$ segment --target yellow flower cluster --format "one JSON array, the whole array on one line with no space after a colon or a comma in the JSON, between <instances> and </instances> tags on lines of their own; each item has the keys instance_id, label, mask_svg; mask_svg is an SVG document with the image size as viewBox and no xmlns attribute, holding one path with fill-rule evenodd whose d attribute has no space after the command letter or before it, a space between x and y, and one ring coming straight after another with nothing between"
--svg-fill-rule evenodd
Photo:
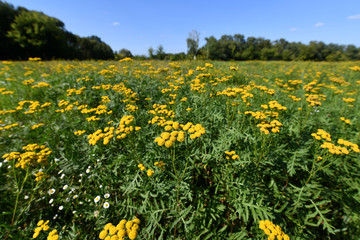
<instances>
[{"instance_id":1,"label":"yellow flower cluster","mask_svg":"<svg viewBox=\"0 0 360 240\"><path fill-rule=\"evenodd\" d=\"M350 67L348 68L354 71L360 71L360 67L359 66L353 66L355 67Z\"/></svg>"},{"instance_id":2,"label":"yellow flower cluster","mask_svg":"<svg viewBox=\"0 0 360 240\"><path fill-rule=\"evenodd\" d=\"M355 101L357 99L351 98L342 98L343 101L347 103L350 103Z\"/></svg>"},{"instance_id":3,"label":"yellow flower cluster","mask_svg":"<svg viewBox=\"0 0 360 240\"><path fill-rule=\"evenodd\" d=\"M312 136L316 139L319 140L323 139L330 142L331 140L331 135L322 129L318 129L317 133L312 133L311 136Z\"/></svg>"},{"instance_id":4,"label":"yellow flower cluster","mask_svg":"<svg viewBox=\"0 0 360 240\"><path fill-rule=\"evenodd\" d=\"M191 139L195 139L200 137L204 134L206 133L205 128L200 124L198 124L194 125L193 123L189 122L184 125L180 125L183 130L186 131L191 134L190 137Z\"/></svg>"},{"instance_id":5,"label":"yellow flower cluster","mask_svg":"<svg viewBox=\"0 0 360 240\"><path fill-rule=\"evenodd\" d=\"M87 87L82 87L79 89L69 89L65 90L67 91L67 96L71 96L74 92L76 95L79 95L83 93L86 88Z\"/></svg>"},{"instance_id":6,"label":"yellow flower cluster","mask_svg":"<svg viewBox=\"0 0 360 240\"><path fill-rule=\"evenodd\" d=\"M190 139L195 139L201 137L201 135L205 134L205 130L200 123L195 125L193 123L189 122L188 123L184 125L174 121L167 121L162 124L166 126L164 128L166 132L161 133L160 137L155 138L155 142L160 146L166 145L164 146L168 148L169 148L173 146L173 144L177 141L182 143L185 139L185 133L184 131L187 131L190 135ZM185 130L183 131L177 131L180 129ZM173 130L174 128L174 131L170 132L169 131Z\"/></svg>"},{"instance_id":7,"label":"yellow flower cluster","mask_svg":"<svg viewBox=\"0 0 360 240\"><path fill-rule=\"evenodd\" d=\"M349 152L347 148L339 146L336 146L335 144L328 142L324 142L320 147L325 149L329 149L327 150L332 154L340 155L345 154L345 155L349 154Z\"/></svg>"},{"instance_id":8,"label":"yellow flower cluster","mask_svg":"<svg viewBox=\"0 0 360 240\"><path fill-rule=\"evenodd\" d=\"M37 101L21 101L19 102L18 103L18 107L17 105L16 110L21 110L23 109L25 104L30 102L29 109L31 109L23 113L28 114L29 114L37 112L40 112L44 110L44 108L49 106L52 104L49 102L47 102L43 104L39 104L41 103Z\"/></svg>"},{"instance_id":9,"label":"yellow flower cluster","mask_svg":"<svg viewBox=\"0 0 360 240\"><path fill-rule=\"evenodd\" d=\"M266 119L267 117L264 112L260 111L252 112L254 111L245 111L245 115L251 114L254 118L259 119ZM267 106L266 104L265 106Z\"/></svg>"},{"instance_id":10,"label":"yellow flower cluster","mask_svg":"<svg viewBox=\"0 0 360 240\"><path fill-rule=\"evenodd\" d=\"M86 130L77 130L79 131L75 131L74 134L79 136L86 132Z\"/></svg>"},{"instance_id":11,"label":"yellow flower cluster","mask_svg":"<svg viewBox=\"0 0 360 240\"><path fill-rule=\"evenodd\" d=\"M155 172L153 170L149 169L147 171L147 176L150 176L148 177L152 176Z\"/></svg>"},{"instance_id":12,"label":"yellow flower cluster","mask_svg":"<svg viewBox=\"0 0 360 240\"><path fill-rule=\"evenodd\" d=\"M121 62L131 62L134 60L128 57L127 57L125 58L124 58L118 61Z\"/></svg>"},{"instance_id":13,"label":"yellow flower cluster","mask_svg":"<svg viewBox=\"0 0 360 240\"><path fill-rule=\"evenodd\" d=\"M147 176L149 176L149 177L155 173L153 170L149 169L147 171ZM139 167L141 171L142 171L146 170L145 166L143 164L139 164L138 167L138 169Z\"/></svg>"},{"instance_id":14,"label":"yellow flower cluster","mask_svg":"<svg viewBox=\"0 0 360 240\"><path fill-rule=\"evenodd\" d=\"M167 105L154 104L152 107L153 109L148 111L148 113L155 115L148 123L150 124L154 124L156 123L160 126L164 126L166 121L166 118L174 118L175 116L175 112L167 109Z\"/></svg>"},{"instance_id":15,"label":"yellow flower cluster","mask_svg":"<svg viewBox=\"0 0 360 240\"><path fill-rule=\"evenodd\" d=\"M340 121L341 120L350 125L352 124L350 121L350 119L345 119L344 117L340 117Z\"/></svg>"},{"instance_id":16,"label":"yellow flower cluster","mask_svg":"<svg viewBox=\"0 0 360 240\"><path fill-rule=\"evenodd\" d=\"M269 104L268 102L270 109L284 110L287 110L287 108L283 106L276 101L269 101Z\"/></svg>"},{"instance_id":17,"label":"yellow flower cluster","mask_svg":"<svg viewBox=\"0 0 360 240\"><path fill-rule=\"evenodd\" d=\"M102 231L101 231L99 235L99 239L104 240L124 240L126 236L130 239L132 240L136 238L138 233L140 221L137 217L131 221L127 221L124 219L122 220L115 226L111 223L106 224Z\"/></svg>"},{"instance_id":18,"label":"yellow flower cluster","mask_svg":"<svg viewBox=\"0 0 360 240\"><path fill-rule=\"evenodd\" d=\"M235 160L239 159L239 157L236 153L235 155L235 151L225 151L226 156L227 154L226 159L230 160L228 159L232 158L230 159Z\"/></svg>"},{"instance_id":19,"label":"yellow flower cluster","mask_svg":"<svg viewBox=\"0 0 360 240\"><path fill-rule=\"evenodd\" d=\"M95 116L91 116L91 117L86 118L88 122L95 121L99 121L97 120L101 119Z\"/></svg>"},{"instance_id":20,"label":"yellow flower cluster","mask_svg":"<svg viewBox=\"0 0 360 240\"><path fill-rule=\"evenodd\" d=\"M268 240L275 240L275 238L278 240L288 240L290 239L288 235L283 232L280 226L276 225L271 221L267 220L263 221L264 220L260 220L259 224L259 228L264 231L265 234L268 235Z\"/></svg>"},{"instance_id":21,"label":"yellow flower cluster","mask_svg":"<svg viewBox=\"0 0 360 240\"><path fill-rule=\"evenodd\" d=\"M4 158L10 161L11 160L18 160L18 161L15 166L16 168L20 167L23 169L32 164L38 163L40 164L47 165L48 163L48 157L52 152L51 150L44 145L33 144L29 144L29 145L23 147L23 148L26 152L21 154L18 152L13 152L3 155L3 159ZM35 152L39 150L41 151L37 152Z\"/></svg>"},{"instance_id":22,"label":"yellow flower cluster","mask_svg":"<svg viewBox=\"0 0 360 240\"><path fill-rule=\"evenodd\" d=\"M59 238L59 236L56 229L54 229L54 230L50 232L47 238L47 240L58 240Z\"/></svg>"},{"instance_id":23,"label":"yellow flower cluster","mask_svg":"<svg viewBox=\"0 0 360 240\"><path fill-rule=\"evenodd\" d=\"M209 63L205 63L205 67L213 68L213 64Z\"/></svg>"},{"instance_id":24,"label":"yellow flower cluster","mask_svg":"<svg viewBox=\"0 0 360 240\"><path fill-rule=\"evenodd\" d=\"M45 82L40 82L37 84L32 86L32 88L49 87L51 87L51 85Z\"/></svg>"},{"instance_id":25,"label":"yellow flower cluster","mask_svg":"<svg viewBox=\"0 0 360 240\"><path fill-rule=\"evenodd\" d=\"M7 130L13 127L19 126L19 123L16 123L8 125L1 127L0 126L0 131L3 130Z\"/></svg>"},{"instance_id":26,"label":"yellow flower cluster","mask_svg":"<svg viewBox=\"0 0 360 240\"><path fill-rule=\"evenodd\" d=\"M36 125L34 125L30 128L33 130L37 128L39 128L39 127L44 125L44 123L40 123Z\"/></svg>"},{"instance_id":27,"label":"yellow flower cluster","mask_svg":"<svg viewBox=\"0 0 360 240\"><path fill-rule=\"evenodd\" d=\"M170 132L165 132L161 133L161 136L156 138L155 139L154 141L160 146L166 145L164 146L168 148L169 148L173 146L173 143L177 141L179 142L183 142L185 139L185 133L182 131L176 131L176 130L169 133Z\"/></svg>"},{"instance_id":28,"label":"yellow flower cluster","mask_svg":"<svg viewBox=\"0 0 360 240\"><path fill-rule=\"evenodd\" d=\"M146 170L145 166L143 164L139 164L138 166L142 172L143 171Z\"/></svg>"},{"instance_id":29,"label":"yellow flower cluster","mask_svg":"<svg viewBox=\"0 0 360 240\"><path fill-rule=\"evenodd\" d=\"M338 139L337 143L341 145L343 145L347 147L351 147L353 151L358 153L360 152L359 147L358 145L342 139Z\"/></svg>"},{"instance_id":30,"label":"yellow flower cluster","mask_svg":"<svg viewBox=\"0 0 360 240\"><path fill-rule=\"evenodd\" d=\"M301 100L301 98L297 98L297 97L293 95L289 95L287 96L293 100L293 101L297 102Z\"/></svg>"},{"instance_id":31,"label":"yellow flower cluster","mask_svg":"<svg viewBox=\"0 0 360 240\"><path fill-rule=\"evenodd\" d=\"M50 176L45 174L41 171L40 171L36 173L35 176L36 178L35 179L36 181L40 181L41 179L50 177Z\"/></svg>"},{"instance_id":32,"label":"yellow flower cluster","mask_svg":"<svg viewBox=\"0 0 360 240\"><path fill-rule=\"evenodd\" d=\"M30 85L36 81L33 79L29 79L27 80L22 81L22 84L26 85Z\"/></svg>"},{"instance_id":33,"label":"yellow flower cluster","mask_svg":"<svg viewBox=\"0 0 360 240\"><path fill-rule=\"evenodd\" d=\"M101 103L105 104L111 101L108 96L101 96L101 100L102 98Z\"/></svg>"},{"instance_id":34,"label":"yellow flower cluster","mask_svg":"<svg viewBox=\"0 0 360 240\"><path fill-rule=\"evenodd\" d=\"M232 70L237 71L238 69L238 67L236 67L230 66L230 70Z\"/></svg>"},{"instance_id":35,"label":"yellow flower cluster","mask_svg":"<svg viewBox=\"0 0 360 240\"><path fill-rule=\"evenodd\" d=\"M306 98L307 96L306 100L310 105L308 106L319 106L321 105L321 101L326 99L326 96L322 94L320 95L309 94L305 94Z\"/></svg>"},{"instance_id":36,"label":"yellow flower cluster","mask_svg":"<svg viewBox=\"0 0 360 240\"><path fill-rule=\"evenodd\" d=\"M106 127L103 132L103 129L99 129L93 133L88 135L89 143L89 144L94 145L101 139L103 139L103 144L105 145L109 143L109 140L115 137L114 133L117 135L115 139L121 139L125 138L128 134L135 130L136 131L140 130L142 128L140 127L136 127L129 125L134 121L134 117L130 115L126 115L121 118L119 125L116 129L113 127Z\"/></svg>"},{"instance_id":37,"label":"yellow flower cluster","mask_svg":"<svg viewBox=\"0 0 360 240\"><path fill-rule=\"evenodd\" d=\"M159 167L160 169L164 170L165 163L162 161L158 161L160 162L155 162L154 165L155 166Z\"/></svg>"},{"instance_id":38,"label":"yellow flower cluster","mask_svg":"<svg viewBox=\"0 0 360 240\"><path fill-rule=\"evenodd\" d=\"M235 97L239 94L241 94L243 96L241 97L244 103L248 102L247 101L246 98L249 97L253 97L253 94L249 93L248 90L248 89L243 88L239 88L235 87L237 88L228 88L220 92L217 92L217 95L224 95L230 97Z\"/></svg>"},{"instance_id":39,"label":"yellow flower cluster","mask_svg":"<svg viewBox=\"0 0 360 240\"><path fill-rule=\"evenodd\" d=\"M13 113L17 111L15 110L0 110L0 115L3 115Z\"/></svg>"},{"instance_id":40,"label":"yellow flower cluster","mask_svg":"<svg viewBox=\"0 0 360 240\"><path fill-rule=\"evenodd\" d=\"M191 87L191 91L196 91L200 93L203 93L207 91L205 90L203 90L205 86L205 83L201 83L200 79L196 78L195 78L190 85Z\"/></svg>"},{"instance_id":41,"label":"yellow flower cluster","mask_svg":"<svg viewBox=\"0 0 360 240\"><path fill-rule=\"evenodd\" d=\"M48 220L45 222L44 220L40 220L37 224L38 228L37 226L34 231L33 238L34 239L38 237L41 231L41 230L46 231L50 229L49 225L48 227L49 220Z\"/></svg>"},{"instance_id":42,"label":"yellow flower cluster","mask_svg":"<svg viewBox=\"0 0 360 240\"><path fill-rule=\"evenodd\" d=\"M41 58L37 57L32 58L30 57L29 56L28 61L41 61Z\"/></svg>"},{"instance_id":43,"label":"yellow flower cluster","mask_svg":"<svg viewBox=\"0 0 360 240\"><path fill-rule=\"evenodd\" d=\"M280 131L279 127L284 126L278 120L274 120L269 123L263 122L257 125L260 129L260 131L264 132L267 136L270 133L269 129L274 133L280 132Z\"/></svg>"}]
</instances>

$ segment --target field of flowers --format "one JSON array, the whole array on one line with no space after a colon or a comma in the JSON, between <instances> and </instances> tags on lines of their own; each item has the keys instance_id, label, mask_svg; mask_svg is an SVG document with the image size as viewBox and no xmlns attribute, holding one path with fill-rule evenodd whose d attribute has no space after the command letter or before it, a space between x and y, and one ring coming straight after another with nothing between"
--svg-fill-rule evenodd
<instances>
[{"instance_id":1,"label":"field of flowers","mask_svg":"<svg viewBox=\"0 0 360 240\"><path fill-rule=\"evenodd\" d=\"M360 62L325 63L293 62L207 62L198 61L176 62L122 60L77 62L55 61L45 62L35 58L25 62L0 61L0 239L119 239L284 239L357 239L360 234L360 152L358 144L360 140Z\"/></svg>"}]
</instances>

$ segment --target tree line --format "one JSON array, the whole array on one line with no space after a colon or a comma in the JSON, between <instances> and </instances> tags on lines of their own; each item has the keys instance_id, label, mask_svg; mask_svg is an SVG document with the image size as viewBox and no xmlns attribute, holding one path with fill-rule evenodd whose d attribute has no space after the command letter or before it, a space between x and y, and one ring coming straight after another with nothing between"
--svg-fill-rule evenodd
<instances>
[{"instance_id":1,"label":"tree line","mask_svg":"<svg viewBox=\"0 0 360 240\"><path fill-rule=\"evenodd\" d=\"M213 36L205 38L206 42L204 46L199 47L199 32L193 30L186 39L187 47L187 52L175 53L166 53L163 46L159 45L156 50L151 47L148 50L148 56L142 55L134 56L129 50L124 48L117 52L112 50L110 46L105 43L97 36L81 37L66 30L63 22L56 18L48 16L41 12L28 10L23 7L15 7L8 3L0 0L0 59L13 59L18 60L27 59L30 57L40 57L43 59L121 59L127 57L131 57L139 59L176 60L197 59L222 60L282 60L289 61L293 60L312 61L333 61L360 60L360 48L353 45L326 44L320 41L312 41L308 44L304 44L300 42L289 42L282 38L278 40L274 41L260 37L246 37L242 34L228 35L224 35L217 39Z\"/></svg>"},{"instance_id":2,"label":"tree line","mask_svg":"<svg viewBox=\"0 0 360 240\"><path fill-rule=\"evenodd\" d=\"M244 38L246 36L239 34L232 35L222 35L219 40L212 36L205 39L207 44L200 48L194 53L206 59L221 60L283 60L288 61L292 60L311 61L335 61L356 60L360 60L360 48L353 45L326 44L321 41L312 41L308 44L304 44L300 42L289 42L282 38L278 40L274 41L260 37L259 38L251 37ZM188 43L188 51L190 52L191 48Z\"/></svg>"},{"instance_id":3,"label":"tree line","mask_svg":"<svg viewBox=\"0 0 360 240\"><path fill-rule=\"evenodd\" d=\"M35 11L30 11L22 7L15 8L9 3L0 1L0 59L13 59L20 60L35 56L44 59L96 59L114 59L114 53L110 46L105 43L97 36L84 37L80 37L66 30L63 22L56 18L51 17L41 12Z\"/></svg>"}]
</instances>

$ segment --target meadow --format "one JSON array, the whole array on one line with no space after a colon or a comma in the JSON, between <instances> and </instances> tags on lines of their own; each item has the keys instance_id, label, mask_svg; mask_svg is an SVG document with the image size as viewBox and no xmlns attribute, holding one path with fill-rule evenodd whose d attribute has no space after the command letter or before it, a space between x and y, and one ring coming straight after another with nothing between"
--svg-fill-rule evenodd
<instances>
[{"instance_id":1,"label":"meadow","mask_svg":"<svg viewBox=\"0 0 360 240\"><path fill-rule=\"evenodd\" d=\"M278 239L360 239L360 152L358 144L360 140L360 62L245 62L191 61L177 62L155 61L134 61L128 58L118 61L44 61L34 58L22 62L0 61L0 239L119 239Z\"/></svg>"}]
</instances>

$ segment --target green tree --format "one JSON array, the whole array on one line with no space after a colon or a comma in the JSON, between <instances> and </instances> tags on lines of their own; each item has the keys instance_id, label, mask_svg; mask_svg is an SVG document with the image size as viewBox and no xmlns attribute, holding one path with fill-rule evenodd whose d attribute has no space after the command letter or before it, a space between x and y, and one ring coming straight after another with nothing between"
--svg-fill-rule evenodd
<instances>
[{"instance_id":1,"label":"green tree","mask_svg":"<svg viewBox=\"0 0 360 240\"><path fill-rule=\"evenodd\" d=\"M116 60L125 58L129 57L127 58L132 58L133 56L133 55L130 50L124 48L122 49L117 53L115 53L115 59L118 59Z\"/></svg>"},{"instance_id":2,"label":"green tree","mask_svg":"<svg viewBox=\"0 0 360 240\"><path fill-rule=\"evenodd\" d=\"M149 57L150 59L154 59L155 58L154 51L154 50L151 46L148 50Z\"/></svg>"},{"instance_id":3,"label":"green tree","mask_svg":"<svg viewBox=\"0 0 360 240\"><path fill-rule=\"evenodd\" d=\"M20 11L20 13L15 17L14 21L11 25L11 29L7 32L7 36L15 42L25 51L28 56L34 56L49 57L57 55L57 53L61 53L62 48L66 46L64 23L57 19L46 15L41 12L33 11Z\"/></svg>"},{"instance_id":4,"label":"green tree","mask_svg":"<svg viewBox=\"0 0 360 240\"><path fill-rule=\"evenodd\" d=\"M89 37L85 37L80 39L80 46L83 60L84 59L101 59L105 60L108 59L112 59L114 58L114 54L110 46L103 42L99 37L95 36L91 36Z\"/></svg>"},{"instance_id":5,"label":"green tree","mask_svg":"<svg viewBox=\"0 0 360 240\"><path fill-rule=\"evenodd\" d=\"M0 56L2 59L6 59L13 58L17 55L19 54L19 47L10 39L6 36L8 31L11 29L11 24L14 20L17 14L17 10L14 7L14 6L8 3L0 1Z\"/></svg>"},{"instance_id":6,"label":"green tree","mask_svg":"<svg viewBox=\"0 0 360 240\"><path fill-rule=\"evenodd\" d=\"M156 58L160 60L164 60L166 55L166 54L162 45L159 45L156 51Z\"/></svg>"},{"instance_id":7,"label":"green tree","mask_svg":"<svg viewBox=\"0 0 360 240\"><path fill-rule=\"evenodd\" d=\"M199 39L200 33L195 30L191 30L193 31L190 33L189 32L189 36L186 41L187 41L187 54L192 58L195 60L198 52L199 44Z\"/></svg>"}]
</instances>

